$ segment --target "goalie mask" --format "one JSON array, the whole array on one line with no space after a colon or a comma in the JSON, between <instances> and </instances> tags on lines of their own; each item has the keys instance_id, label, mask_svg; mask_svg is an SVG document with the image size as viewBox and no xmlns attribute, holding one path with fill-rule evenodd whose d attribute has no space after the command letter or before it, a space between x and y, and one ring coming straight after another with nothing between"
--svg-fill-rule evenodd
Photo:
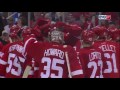
<instances>
[{"instance_id":1,"label":"goalie mask","mask_svg":"<svg viewBox=\"0 0 120 90\"><path fill-rule=\"evenodd\" d=\"M49 38L51 42L56 42L62 44L64 43L64 33L58 30L54 30L50 32L49 33Z\"/></svg>"}]
</instances>

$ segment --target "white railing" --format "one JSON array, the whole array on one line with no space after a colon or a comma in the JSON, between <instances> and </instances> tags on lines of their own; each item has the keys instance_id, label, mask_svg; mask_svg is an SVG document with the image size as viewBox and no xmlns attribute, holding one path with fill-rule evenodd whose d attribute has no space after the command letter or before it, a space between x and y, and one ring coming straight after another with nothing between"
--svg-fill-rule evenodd
<instances>
[{"instance_id":1,"label":"white railing","mask_svg":"<svg viewBox=\"0 0 120 90\"><path fill-rule=\"evenodd\" d=\"M12 14L5 19L8 19L15 15L17 12L16 12Z\"/></svg>"}]
</instances>

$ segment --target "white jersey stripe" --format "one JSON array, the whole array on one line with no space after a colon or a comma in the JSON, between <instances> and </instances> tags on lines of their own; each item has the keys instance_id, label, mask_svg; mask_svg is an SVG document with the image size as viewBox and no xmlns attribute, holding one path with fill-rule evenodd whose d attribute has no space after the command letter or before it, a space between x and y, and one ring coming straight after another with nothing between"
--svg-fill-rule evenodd
<instances>
[{"instance_id":1,"label":"white jersey stripe","mask_svg":"<svg viewBox=\"0 0 120 90\"><path fill-rule=\"evenodd\" d=\"M8 63L4 61L2 61L4 60L0 59L0 64L5 65Z\"/></svg>"},{"instance_id":2,"label":"white jersey stripe","mask_svg":"<svg viewBox=\"0 0 120 90\"><path fill-rule=\"evenodd\" d=\"M24 51L23 52L25 55L25 50L27 45L29 41L33 39L33 40L37 40L34 38L30 38L25 42L24 47Z\"/></svg>"},{"instance_id":3,"label":"white jersey stripe","mask_svg":"<svg viewBox=\"0 0 120 90\"><path fill-rule=\"evenodd\" d=\"M83 70L78 70L74 71L71 73L72 75L73 76L81 74L83 74Z\"/></svg>"}]
</instances>

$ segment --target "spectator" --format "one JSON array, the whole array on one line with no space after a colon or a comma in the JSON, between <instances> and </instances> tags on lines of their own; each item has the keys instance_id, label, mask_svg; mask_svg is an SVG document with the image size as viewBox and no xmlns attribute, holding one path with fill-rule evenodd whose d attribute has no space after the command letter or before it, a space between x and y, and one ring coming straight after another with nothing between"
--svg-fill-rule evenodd
<instances>
[{"instance_id":1,"label":"spectator","mask_svg":"<svg viewBox=\"0 0 120 90\"><path fill-rule=\"evenodd\" d=\"M45 14L45 18L47 18L51 20L52 19L51 16L51 12L48 12Z\"/></svg>"},{"instance_id":2,"label":"spectator","mask_svg":"<svg viewBox=\"0 0 120 90\"><path fill-rule=\"evenodd\" d=\"M30 27L32 27L33 23L34 25L35 19L33 11L31 14L30 23Z\"/></svg>"},{"instance_id":3,"label":"spectator","mask_svg":"<svg viewBox=\"0 0 120 90\"><path fill-rule=\"evenodd\" d=\"M84 30L87 29L91 29L93 27L93 23L91 22L91 18L86 18L86 19L82 27Z\"/></svg>"},{"instance_id":4,"label":"spectator","mask_svg":"<svg viewBox=\"0 0 120 90\"><path fill-rule=\"evenodd\" d=\"M56 12L56 18L59 20L57 21L62 21L63 12Z\"/></svg>"},{"instance_id":5,"label":"spectator","mask_svg":"<svg viewBox=\"0 0 120 90\"><path fill-rule=\"evenodd\" d=\"M34 27L36 23L41 16L41 12L34 12L32 16L34 17L31 23L30 27Z\"/></svg>"},{"instance_id":6,"label":"spectator","mask_svg":"<svg viewBox=\"0 0 120 90\"><path fill-rule=\"evenodd\" d=\"M23 26L28 25L28 19L27 15L21 15L20 17L19 15L19 20L21 20L21 23Z\"/></svg>"},{"instance_id":7,"label":"spectator","mask_svg":"<svg viewBox=\"0 0 120 90\"><path fill-rule=\"evenodd\" d=\"M0 42L3 44L1 45L5 45L11 42L10 37L9 39L9 34L5 31L4 32L3 30L2 35L0 38Z\"/></svg>"},{"instance_id":8,"label":"spectator","mask_svg":"<svg viewBox=\"0 0 120 90\"><path fill-rule=\"evenodd\" d=\"M5 16L2 16L3 26L4 27L8 24L7 20Z\"/></svg>"},{"instance_id":9,"label":"spectator","mask_svg":"<svg viewBox=\"0 0 120 90\"><path fill-rule=\"evenodd\" d=\"M27 19L26 21L25 17L21 16L18 18L17 24L19 24L17 25L21 27L29 25L27 23Z\"/></svg>"},{"instance_id":10,"label":"spectator","mask_svg":"<svg viewBox=\"0 0 120 90\"><path fill-rule=\"evenodd\" d=\"M4 29L3 23L2 16L0 16L0 37L2 34L2 32Z\"/></svg>"},{"instance_id":11,"label":"spectator","mask_svg":"<svg viewBox=\"0 0 120 90\"><path fill-rule=\"evenodd\" d=\"M10 18L8 21L8 25L5 26L4 29L9 35L10 33L10 27L13 26L14 23L13 18Z\"/></svg>"},{"instance_id":12,"label":"spectator","mask_svg":"<svg viewBox=\"0 0 120 90\"><path fill-rule=\"evenodd\" d=\"M52 12L51 15L52 21L56 21L55 14L56 16L56 12Z\"/></svg>"}]
</instances>

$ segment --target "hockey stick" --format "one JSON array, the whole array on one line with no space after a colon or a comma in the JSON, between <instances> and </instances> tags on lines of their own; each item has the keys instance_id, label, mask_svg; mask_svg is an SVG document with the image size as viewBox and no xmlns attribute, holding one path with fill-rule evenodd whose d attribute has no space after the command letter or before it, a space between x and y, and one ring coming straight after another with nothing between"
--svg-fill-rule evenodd
<instances>
[{"instance_id":1,"label":"hockey stick","mask_svg":"<svg viewBox=\"0 0 120 90\"><path fill-rule=\"evenodd\" d=\"M22 78L27 78L32 67L31 66L27 66L23 74Z\"/></svg>"},{"instance_id":2,"label":"hockey stick","mask_svg":"<svg viewBox=\"0 0 120 90\"><path fill-rule=\"evenodd\" d=\"M65 52L66 61L68 69L69 77L70 78L72 78L70 66L68 55L68 52Z\"/></svg>"}]
</instances>

